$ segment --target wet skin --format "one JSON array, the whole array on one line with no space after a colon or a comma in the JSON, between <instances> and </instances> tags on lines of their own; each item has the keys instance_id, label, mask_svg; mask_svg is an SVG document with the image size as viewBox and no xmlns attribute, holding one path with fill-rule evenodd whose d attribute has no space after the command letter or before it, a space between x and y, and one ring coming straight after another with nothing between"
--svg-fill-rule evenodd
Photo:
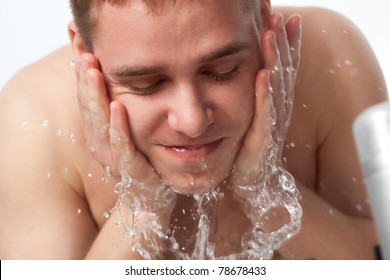
<instances>
[{"instance_id":1,"label":"wet skin","mask_svg":"<svg viewBox=\"0 0 390 280\"><path fill-rule=\"evenodd\" d=\"M76 97L76 81L73 68L67 65L74 55L69 47L58 51L39 62L25 69L6 85L0 96L4 105L0 111L1 131L8 137L2 137L0 146L3 159L0 166L2 226L0 237L2 258L93 258L130 258L127 241L121 239L123 231L112 226L116 218L114 214L107 220L102 214L114 205L117 198L112 191L115 181L113 175L107 183L101 180L104 170L103 166L113 162L110 158L98 161L89 152ZM302 59L296 86L294 109L284 151L287 167L301 184L302 204L304 211L303 226L300 234L279 249L280 256L284 258L372 258L372 248L376 243L369 210L351 134L349 130L354 117L365 108L386 98L384 83L378 66L366 42L350 23L338 15L326 11L314 9L281 9L287 19L293 12L299 12L303 19ZM114 102L111 106L112 114L104 122L109 123L112 117L120 127L109 127L115 134L125 138L136 132L122 135L119 128L133 117L124 106ZM203 77L195 66L184 70L186 79L174 79L188 85ZM337 67L336 63L348 59L359 73L374 73L369 75L350 76L351 66ZM211 129L206 125L206 135L211 135L210 139L202 139L207 143L218 137L210 133ZM204 110L202 115L205 125L210 121L208 111ZM42 120L50 120L46 130L40 125ZM123 251L111 248L112 240L117 240L115 248L127 248ZM259 84L266 85L267 78L261 75ZM141 167L144 159L136 156L135 160ZM132 99L145 98L155 98L150 96L131 96ZM27 119L30 124L29 130L22 126ZM55 132L59 127L64 132L60 137ZM233 217L234 223L227 221L236 226L240 217ZM46 78L44 82L37 81L37 76ZM189 145L185 142L164 144ZM326 36L320 31L325 28L328 32ZM149 129L161 137L158 130ZM25 228L30 228L27 239ZM201 93L209 91L198 90L193 92ZM330 74L332 68L338 75ZM97 148L102 142L94 142ZM174 157L173 163L181 162ZM167 124L159 129L167 129ZM189 140L188 136L179 140Z\"/></svg>"}]
</instances>

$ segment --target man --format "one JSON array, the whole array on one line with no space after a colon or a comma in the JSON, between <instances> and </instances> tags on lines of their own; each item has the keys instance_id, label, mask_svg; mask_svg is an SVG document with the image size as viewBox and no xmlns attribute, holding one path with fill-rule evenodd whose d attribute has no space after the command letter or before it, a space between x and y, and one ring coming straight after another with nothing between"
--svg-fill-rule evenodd
<instances>
[{"instance_id":1,"label":"man","mask_svg":"<svg viewBox=\"0 0 390 280\"><path fill-rule=\"evenodd\" d=\"M351 122L361 110L386 98L384 82L372 53L364 40L350 23L338 15L315 9L298 10L303 19L302 59L300 59L300 18L293 15L284 27L283 17L290 17L294 9L279 9L284 14L271 14L269 1L260 1L261 11L255 9L255 1L134 1L102 1L84 4L74 11L77 24L70 22L69 29L73 53L67 46L20 73L6 85L1 95L1 128L5 136L1 140L1 171L0 176L2 225L0 242L1 258L77 258L143 258L149 253L152 258L181 257L173 249L187 255L198 249L195 238L203 233L197 226L203 217L216 217L207 235L215 248L214 257L228 256L240 252L242 236L249 232L253 223L246 215L246 193L237 190L240 185L256 185L265 167L270 134L283 151L274 162L283 161L296 180L302 197L302 226L298 234L278 247L275 257L305 259L309 258L334 259L373 258L373 248L377 243L351 133ZM260 221L265 231L271 232L286 222L284 209L274 209L272 216ZM201 201L205 209L197 211L195 201L203 200L198 195L214 189L223 194L223 199L208 204ZM295 84L295 97L290 126L288 130L290 97ZM136 230L132 239L124 235L123 226ZM73 56L76 60L76 69L65 65ZM91 13L83 16L77 15L84 8L93 8ZM82 27L82 19L87 20L92 28ZM122 198L116 206L118 196L113 190L117 182L116 190ZM143 232L148 238L137 238Z\"/></svg>"}]
</instances>

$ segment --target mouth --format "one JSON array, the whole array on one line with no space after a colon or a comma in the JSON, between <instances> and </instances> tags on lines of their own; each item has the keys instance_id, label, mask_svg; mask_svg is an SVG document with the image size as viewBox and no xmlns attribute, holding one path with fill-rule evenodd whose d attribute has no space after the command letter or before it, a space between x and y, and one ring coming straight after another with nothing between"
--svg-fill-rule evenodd
<instances>
[{"instance_id":1,"label":"mouth","mask_svg":"<svg viewBox=\"0 0 390 280\"><path fill-rule=\"evenodd\" d=\"M206 143L193 145L181 145L163 146L165 150L176 157L183 159L191 160L201 159L199 158L204 158L213 152L218 147L222 140L220 139L219 139L214 141Z\"/></svg>"}]
</instances>

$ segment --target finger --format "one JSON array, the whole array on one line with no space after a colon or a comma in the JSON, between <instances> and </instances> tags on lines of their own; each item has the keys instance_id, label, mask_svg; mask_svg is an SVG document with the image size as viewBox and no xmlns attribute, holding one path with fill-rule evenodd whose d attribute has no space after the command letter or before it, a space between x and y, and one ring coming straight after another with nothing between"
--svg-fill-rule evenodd
<instances>
[{"instance_id":1,"label":"finger","mask_svg":"<svg viewBox=\"0 0 390 280\"><path fill-rule=\"evenodd\" d=\"M131 138L128 120L128 115L124 106L120 102L113 101L110 106L111 110L110 127L109 131L110 137L111 149L113 160L115 163L117 170L120 171L121 175L128 175L137 181L143 183L148 190L150 191L149 194L154 194L161 185L160 179L155 172L145 157L137 148Z\"/></svg>"},{"instance_id":2,"label":"finger","mask_svg":"<svg viewBox=\"0 0 390 280\"><path fill-rule=\"evenodd\" d=\"M285 106L286 104L286 90L284 86L284 79L282 71L282 66L280 60L279 52L277 46L275 34L273 31L268 31L263 34L262 39L262 43L264 56L264 60L265 68L270 71L270 86L273 104L275 111L276 121L279 127L283 123L286 118Z\"/></svg>"},{"instance_id":3,"label":"finger","mask_svg":"<svg viewBox=\"0 0 390 280\"><path fill-rule=\"evenodd\" d=\"M91 117L92 123L96 136L100 140L108 140L109 115L110 115L109 105L109 101L107 93L105 86L103 74L96 69L90 68L87 72L88 95L89 99L89 103L88 105Z\"/></svg>"},{"instance_id":4,"label":"finger","mask_svg":"<svg viewBox=\"0 0 390 280\"><path fill-rule=\"evenodd\" d=\"M109 138L110 136L111 151L114 165L114 169L123 175L127 172L123 166L128 160L132 143L131 144L129 131L127 119L122 116L127 113L125 113L125 109L123 105L115 101L110 104L111 113L110 117Z\"/></svg>"},{"instance_id":5,"label":"finger","mask_svg":"<svg viewBox=\"0 0 390 280\"><path fill-rule=\"evenodd\" d=\"M87 67L83 66L82 58L78 57L76 60L76 65L75 65L77 81L77 97L82 117L84 130L86 139L88 146L95 146L95 142L96 142L93 138L93 134L94 134L93 130L92 119L90 113L89 106L89 102L88 87L86 71Z\"/></svg>"},{"instance_id":6,"label":"finger","mask_svg":"<svg viewBox=\"0 0 390 280\"><path fill-rule=\"evenodd\" d=\"M255 174L261 166L261 162L265 155L268 141L272 124L272 119L271 112L273 111L272 106L270 87L270 74L269 70L263 69L258 73L256 80L256 88L255 111L252 122L245 137L240 151L235 164L235 170L244 174L238 174L241 178L250 177L250 173Z\"/></svg>"},{"instance_id":7,"label":"finger","mask_svg":"<svg viewBox=\"0 0 390 280\"><path fill-rule=\"evenodd\" d=\"M82 66L85 70L86 73L87 87L83 93L86 95L86 99L88 99L91 118L95 130L99 133L107 137L108 133L109 115L109 101L107 91L105 85L104 77L99 68L99 64L97 59L91 54L86 53L82 58Z\"/></svg>"},{"instance_id":8,"label":"finger","mask_svg":"<svg viewBox=\"0 0 390 280\"><path fill-rule=\"evenodd\" d=\"M80 108L82 113L84 129L89 151L94 153L94 156L104 167L111 166L111 156L108 131L109 121L109 103L102 73L98 69L99 65L98 60L91 54L84 54L83 56L77 59L77 70L79 75L78 82L78 97Z\"/></svg>"},{"instance_id":9,"label":"finger","mask_svg":"<svg viewBox=\"0 0 390 280\"><path fill-rule=\"evenodd\" d=\"M270 29L274 31L276 37L277 47L279 51L280 59L283 69L286 69L287 67L291 67L292 63L290 53L290 48L287 36L283 18L282 14L277 13L273 15L272 14L270 21Z\"/></svg>"},{"instance_id":10,"label":"finger","mask_svg":"<svg viewBox=\"0 0 390 280\"><path fill-rule=\"evenodd\" d=\"M282 90L283 80L281 65L279 51L277 47L276 39L274 31L266 31L263 35L261 40L262 40L263 51L264 55L264 67L269 70L271 74L270 77L271 86L273 91L272 93L274 98L284 98L284 90Z\"/></svg>"},{"instance_id":11,"label":"finger","mask_svg":"<svg viewBox=\"0 0 390 280\"><path fill-rule=\"evenodd\" d=\"M301 17L298 15L292 15L286 24L286 28L287 36L290 48L290 54L292 62L292 66L294 70L294 80L296 77L300 62L301 44L302 31L301 24Z\"/></svg>"},{"instance_id":12,"label":"finger","mask_svg":"<svg viewBox=\"0 0 390 280\"><path fill-rule=\"evenodd\" d=\"M249 133L247 140L252 143L259 143L264 143L264 136L269 132L273 122L272 111L272 103L270 87L270 71L263 69L258 74L256 78L256 82L255 89L256 87L255 110L254 117L252 121L251 125L248 131ZM254 150L259 150L262 146L262 144L258 145L260 146L253 145Z\"/></svg>"}]
</instances>

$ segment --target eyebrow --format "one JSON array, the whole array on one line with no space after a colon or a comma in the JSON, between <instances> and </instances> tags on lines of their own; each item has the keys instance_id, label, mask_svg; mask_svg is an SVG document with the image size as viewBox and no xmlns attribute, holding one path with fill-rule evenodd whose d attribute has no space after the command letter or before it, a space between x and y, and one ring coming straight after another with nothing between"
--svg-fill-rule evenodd
<instances>
[{"instance_id":1,"label":"eyebrow","mask_svg":"<svg viewBox=\"0 0 390 280\"><path fill-rule=\"evenodd\" d=\"M242 51L248 48L249 48L249 44L239 41L235 41L227 45L208 54L201 59L201 62L204 63L210 62L227 56L233 55Z\"/></svg>"},{"instance_id":2,"label":"eyebrow","mask_svg":"<svg viewBox=\"0 0 390 280\"><path fill-rule=\"evenodd\" d=\"M121 79L131 77L143 76L156 74L160 73L164 71L164 67L156 66L136 66L122 65L115 68L110 71L110 75L118 79ZM200 59L200 63L206 63L223 58L224 57L236 54L248 48L249 48L249 44L239 41L234 41L206 55Z\"/></svg>"}]
</instances>

